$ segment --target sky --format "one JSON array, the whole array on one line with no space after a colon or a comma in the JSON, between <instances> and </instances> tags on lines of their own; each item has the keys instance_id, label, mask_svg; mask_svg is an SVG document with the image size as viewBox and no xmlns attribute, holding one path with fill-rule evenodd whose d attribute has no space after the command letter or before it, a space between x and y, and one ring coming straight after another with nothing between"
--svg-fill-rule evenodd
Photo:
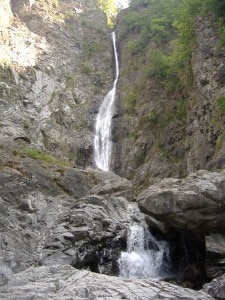
<instances>
[{"instance_id":1,"label":"sky","mask_svg":"<svg viewBox=\"0 0 225 300\"><path fill-rule=\"evenodd\" d=\"M128 7L128 4L129 0L115 0L117 6L122 6L124 8Z\"/></svg>"}]
</instances>

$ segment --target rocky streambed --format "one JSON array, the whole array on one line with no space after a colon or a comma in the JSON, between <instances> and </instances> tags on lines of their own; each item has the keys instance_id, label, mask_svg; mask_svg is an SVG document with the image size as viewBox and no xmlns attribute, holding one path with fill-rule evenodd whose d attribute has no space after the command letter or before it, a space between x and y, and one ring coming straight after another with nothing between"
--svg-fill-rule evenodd
<instances>
[{"instance_id":1,"label":"rocky streambed","mask_svg":"<svg viewBox=\"0 0 225 300\"><path fill-rule=\"evenodd\" d=\"M223 232L224 200L223 189L225 178L224 173L209 173L203 170L182 180L167 179L140 193L137 198L131 182L112 173L93 170L83 170L68 166L63 166L63 162L51 162L35 159L23 152L17 152L19 140L7 145L1 145L0 194L0 220L1 224L0 245L0 259L1 299L185 299L222 299L224 295L224 277L220 277L224 272L224 239ZM116 277L119 273L117 262L121 252L126 249L126 237L130 219L130 205L136 202L136 197L148 225L159 239L167 239L170 244L170 254L177 277L173 280L174 284L154 279L136 279ZM181 286L196 287L211 279L216 278L204 288L206 292L187 289ZM203 254L206 248L206 258Z\"/></svg>"}]
</instances>

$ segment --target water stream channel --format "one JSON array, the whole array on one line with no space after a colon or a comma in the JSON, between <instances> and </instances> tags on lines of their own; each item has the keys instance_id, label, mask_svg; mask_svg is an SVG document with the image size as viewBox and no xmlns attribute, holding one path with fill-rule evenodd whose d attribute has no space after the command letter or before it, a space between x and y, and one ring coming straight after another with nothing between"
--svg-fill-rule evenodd
<instances>
[{"instance_id":1,"label":"water stream channel","mask_svg":"<svg viewBox=\"0 0 225 300\"><path fill-rule=\"evenodd\" d=\"M148 230L144 220L138 223L133 221L132 216L133 213L141 214L138 208L139 207L130 205L134 210L131 214L131 220L130 225L127 230L127 250L121 253L121 255L118 261L119 269L119 275L124 277L149 278L158 278L166 276L165 269L163 263L168 256L168 244L164 241L157 241L155 237ZM116 88L119 75L119 67L118 54L116 46L116 35L113 31L112 36L115 64L115 77L112 88L104 98L99 110L96 121L94 143L94 157L95 165L100 169L104 171L110 171L111 151L112 146L111 137L111 128L116 96Z\"/></svg>"}]
</instances>

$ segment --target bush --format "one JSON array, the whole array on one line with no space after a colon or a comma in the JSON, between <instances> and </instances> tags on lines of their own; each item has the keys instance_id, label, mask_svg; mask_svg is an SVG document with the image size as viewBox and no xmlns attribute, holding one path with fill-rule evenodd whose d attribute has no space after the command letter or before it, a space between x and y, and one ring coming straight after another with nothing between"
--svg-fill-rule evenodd
<instances>
[{"instance_id":1,"label":"bush","mask_svg":"<svg viewBox=\"0 0 225 300\"><path fill-rule=\"evenodd\" d=\"M37 160L39 160L46 163L51 163L63 166L69 166L69 163L64 161L62 161L53 156L46 154L38 150L31 148L29 148L24 150L27 155L31 158Z\"/></svg>"},{"instance_id":2,"label":"bush","mask_svg":"<svg viewBox=\"0 0 225 300\"><path fill-rule=\"evenodd\" d=\"M224 113L225 111L225 96L221 97L216 100L216 108L219 113Z\"/></svg>"},{"instance_id":3,"label":"bush","mask_svg":"<svg viewBox=\"0 0 225 300\"><path fill-rule=\"evenodd\" d=\"M91 63L87 61L86 61L82 63L81 66L81 71L85 74L90 75L93 71L93 67Z\"/></svg>"}]
</instances>

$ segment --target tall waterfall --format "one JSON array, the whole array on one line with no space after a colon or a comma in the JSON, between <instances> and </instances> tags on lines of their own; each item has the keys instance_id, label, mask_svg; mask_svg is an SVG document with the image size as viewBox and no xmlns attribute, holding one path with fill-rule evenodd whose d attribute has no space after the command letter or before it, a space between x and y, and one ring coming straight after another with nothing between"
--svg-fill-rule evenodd
<instances>
[{"instance_id":1,"label":"tall waterfall","mask_svg":"<svg viewBox=\"0 0 225 300\"><path fill-rule=\"evenodd\" d=\"M119 68L118 55L116 45L116 39L115 32L113 32L112 35L113 46L115 62L116 71L115 78L112 89L108 93L105 97L100 107L97 117L95 129L94 146L94 160L97 167L107 172L110 168L111 152L111 125L112 121L114 104L116 95L116 87L119 75Z\"/></svg>"},{"instance_id":2,"label":"tall waterfall","mask_svg":"<svg viewBox=\"0 0 225 300\"><path fill-rule=\"evenodd\" d=\"M143 219L140 223L132 222L129 227L127 234L127 252L122 252L118 262L120 272L120 276L124 277L133 278L161 278L171 276L169 258L169 249L167 241L159 241L147 230L147 226Z\"/></svg>"}]
</instances>

